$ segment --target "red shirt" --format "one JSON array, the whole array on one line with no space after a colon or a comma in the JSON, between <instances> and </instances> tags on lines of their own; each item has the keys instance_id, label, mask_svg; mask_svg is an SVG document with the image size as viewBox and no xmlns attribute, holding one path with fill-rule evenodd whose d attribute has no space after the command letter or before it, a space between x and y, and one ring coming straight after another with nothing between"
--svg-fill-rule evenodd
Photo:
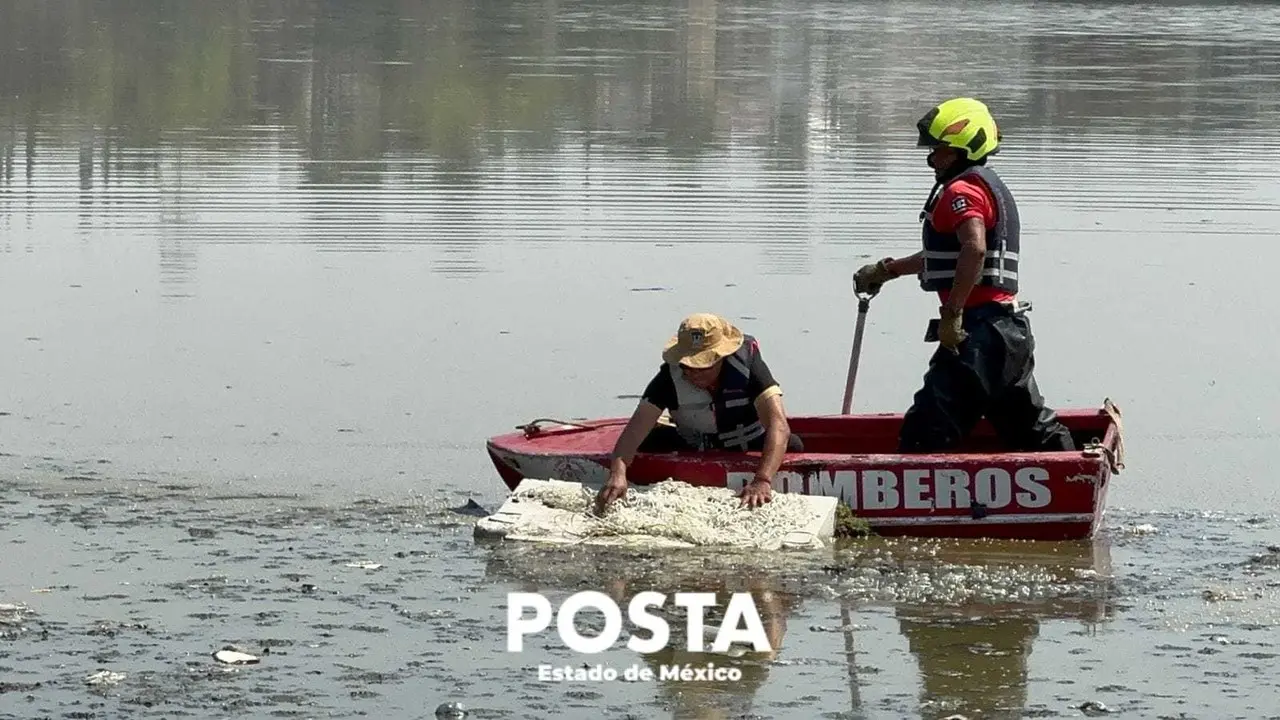
<instances>
[{"instance_id":1,"label":"red shirt","mask_svg":"<svg viewBox=\"0 0 1280 720\"><path fill-rule=\"evenodd\" d=\"M980 180L962 179L951 183L943 190L932 212L931 222L936 230L942 233L953 233L963 221L973 217L982 218L987 229L993 229L998 221L995 201L990 192ZM988 286L976 285L966 299L965 307L972 307L988 302L1011 302L1015 296L1007 291ZM950 290L940 290L940 301L945 304L950 294Z\"/></svg>"}]
</instances>

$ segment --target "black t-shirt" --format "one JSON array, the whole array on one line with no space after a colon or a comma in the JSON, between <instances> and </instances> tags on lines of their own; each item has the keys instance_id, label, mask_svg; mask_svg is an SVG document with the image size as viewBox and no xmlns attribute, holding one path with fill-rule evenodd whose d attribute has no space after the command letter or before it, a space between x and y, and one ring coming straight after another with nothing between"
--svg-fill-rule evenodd
<instances>
[{"instance_id":1,"label":"black t-shirt","mask_svg":"<svg viewBox=\"0 0 1280 720\"><path fill-rule=\"evenodd\" d=\"M664 363L646 387L642 399L662 409L670 411L676 409L678 402L676 388L668 366ZM749 368L749 377L746 387L746 391L753 404L767 390L777 384L761 354L757 352ZM721 367L723 373L727 365Z\"/></svg>"}]
</instances>

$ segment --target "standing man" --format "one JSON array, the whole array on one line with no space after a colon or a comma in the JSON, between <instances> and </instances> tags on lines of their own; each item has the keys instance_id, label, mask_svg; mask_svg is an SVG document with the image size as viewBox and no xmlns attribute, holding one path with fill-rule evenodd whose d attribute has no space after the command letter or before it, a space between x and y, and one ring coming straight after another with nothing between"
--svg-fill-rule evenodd
<instances>
[{"instance_id":1,"label":"standing man","mask_svg":"<svg viewBox=\"0 0 1280 720\"><path fill-rule=\"evenodd\" d=\"M1046 405L1033 377L1034 341L1028 318L1017 302L1021 223L1012 193L986 162L1002 140L995 121L985 105L974 98L949 99L931 110L918 121L919 146L931 148L927 160L937 179L920 216L923 222L923 250L905 258L886 258L858 269L853 278L856 291L876 293L886 281L908 274L917 275L924 291L937 292L941 303L935 336L940 346L931 359L922 387L915 395L900 432L901 452L935 452L954 448L985 415L1010 450L1069 451L1076 449L1069 432Z\"/></svg>"}]
</instances>

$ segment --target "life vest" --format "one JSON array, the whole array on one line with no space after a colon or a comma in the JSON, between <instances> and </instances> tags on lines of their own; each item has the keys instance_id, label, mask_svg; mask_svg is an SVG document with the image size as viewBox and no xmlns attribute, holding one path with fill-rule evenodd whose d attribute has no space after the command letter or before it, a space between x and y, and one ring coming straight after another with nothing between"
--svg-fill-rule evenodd
<instances>
[{"instance_id":1,"label":"life vest","mask_svg":"<svg viewBox=\"0 0 1280 720\"><path fill-rule=\"evenodd\" d=\"M678 432L695 448L710 449L746 450L748 443L763 436L766 431L747 392L751 364L758 350L758 344L752 336L746 335L740 348L733 354L725 358L717 388L713 393L691 384L684 376L678 364L667 364L676 390L677 406L669 412Z\"/></svg>"},{"instance_id":2,"label":"life vest","mask_svg":"<svg viewBox=\"0 0 1280 720\"><path fill-rule=\"evenodd\" d=\"M977 165L965 170L934 191L927 202L921 216L923 220L923 251L924 265L920 277L923 290L934 292L951 288L954 280L961 244L957 232L941 233L931 223L933 209L946 186L961 179L976 177L987 186L995 200L998 217L996 226L986 230L986 255L977 285L994 287L1012 293L1018 292L1018 267L1020 243L1020 222L1017 207L1011 192L995 172L985 166Z\"/></svg>"}]
</instances>

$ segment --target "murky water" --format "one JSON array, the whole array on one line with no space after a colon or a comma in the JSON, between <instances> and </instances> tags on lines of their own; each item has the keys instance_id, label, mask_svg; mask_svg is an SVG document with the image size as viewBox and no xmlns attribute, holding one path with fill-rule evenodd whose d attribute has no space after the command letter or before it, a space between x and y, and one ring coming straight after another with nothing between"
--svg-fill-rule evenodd
<instances>
[{"instance_id":1,"label":"murky water","mask_svg":"<svg viewBox=\"0 0 1280 720\"><path fill-rule=\"evenodd\" d=\"M0 250L0 413L0 542L0 631L0 715L18 717L431 716L438 703L461 701L478 717L1074 717L1092 700L1123 717L1253 718L1277 716L1279 490L1269 452L1280 436L1280 385L1271 381L1269 269L1280 264L1276 121L1280 120L1280 7L1266 3L893 3L224 1L164 3L11 0L0 5ZM1125 410L1128 467L1112 488L1105 532L1095 543L1056 545L870 541L812 558L634 557L476 545L456 507L473 498L493 508L503 488L482 450L483 439L534 417L627 414L679 317L698 308L726 313L759 337L793 413L837 411L854 319L848 275L868 258L912 252L931 176L914 144L913 122L934 101L960 92L982 95L999 114L1007 142L996 163L1018 194L1029 252L1023 273L1037 334L1040 384L1056 406L1095 406L1109 395ZM504 593L538 587L560 598L582 587L629 594L638 588L772 591L771 628L783 638L776 658L742 657L739 683L539 683L538 662L579 661L541 636L525 655L505 654ZM885 412L907 407L931 348L918 341L934 304L908 281L890 286L872 305L855 407ZM705 656L638 657L621 648L599 657L608 666L709 661ZM259 665L227 668L209 656L228 643L263 657ZM86 684L98 669L126 674L117 684Z\"/></svg>"}]
</instances>

